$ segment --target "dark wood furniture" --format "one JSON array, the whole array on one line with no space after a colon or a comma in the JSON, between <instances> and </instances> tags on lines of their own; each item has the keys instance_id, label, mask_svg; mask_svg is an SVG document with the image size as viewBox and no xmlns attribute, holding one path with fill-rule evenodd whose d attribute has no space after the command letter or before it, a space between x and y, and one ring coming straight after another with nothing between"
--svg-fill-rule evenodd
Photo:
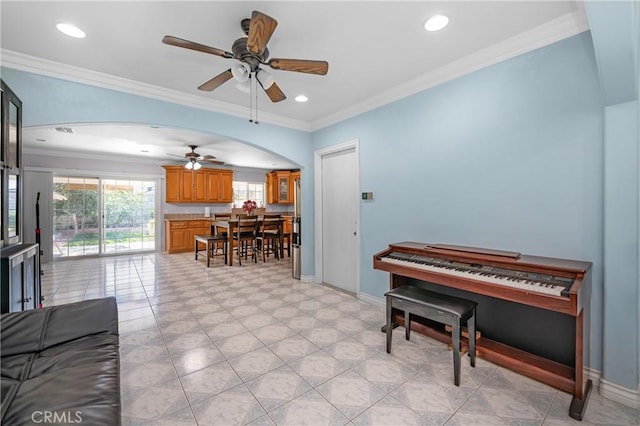
<instances>
[{"instance_id":1,"label":"dark wood furniture","mask_svg":"<svg viewBox=\"0 0 640 426\"><path fill-rule=\"evenodd\" d=\"M469 300L433 292L410 285L404 285L389 291L385 294L386 300L386 352L391 354L394 308L404 311L405 339L410 341L411 315L417 315L452 327L452 342L454 370L454 385L459 386L460 380L460 337L462 324L466 323L468 328L470 362L472 367L475 367L475 349L476 345L475 332L475 312L477 303Z\"/></svg>"},{"instance_id":2,"label":"dark wood furniture","mask_svg":"<svg viewBox=\"0 0 640 426\"><path fill-rule=\"evenodd\" d=\"M194 236L194 240L195 260L197 261L200 248L200 244L204 244L206 256L206 266L209 267L211 260L214 256L218 248L218 245L222 245L224 259L225 265L227 262L227 236L220 234L206 234L204 235L200 234Z\"/></svg>"},{"instance_id":3,"label":"dark wood furniture","mask_svg":"<svg viewBox=\"0 0 640 426\"><path fill-rule=\"evenodd\" d=\"M227 264L231 266L233 265L233 251L235 246L233 236L235 230L239 223L239 219L235 218L225 219L218 219L217 217L211 221L211 225L216 227L217 232L222 232L226 231L228 237L227 241L228 243L227 254L228 252L227 260ZM279 219L274 219L279 221L279 224L282 230L282 225L283 219L281 218ZM279 242L280 247L282 247L282 239ZM283 253L281 250L280 257L282 257ZM260 220L259 216L256 220ZM282 232L279 233L282 235Z\"/></svg>"},{"instance_id":4,"label":"dark wood furniture","mask_svg":"<svg viewBox=\"0 0 640 426\"><path fill-rule=\"evenodd\" d=\"M232 241L236 248L236 252L238 255L238 263L240 267L242 264L242 256L244 255L246 259L250 250L252 259L255 263L257 261L256 250L256 240L259 223L257 219L240 218L237 221L236 225L231 233ZM233 258L233 245L230 250L230 257Z\"/></svg>"},{"instance_id":5,"label":"dark wood furniture","mask_svg":"<svg viewBox=\"0 0 640 426\"><path fill-rule=\"evenodd\" d=\"M14 312L39 308L41 302L39 255L39 245L32 243L30 244L17 244L0 250L0 274L1 278L0 293L0 313Z\"/></svg>"},{"instance_id":6,"label":"dark wood furniture","mask_svg":"<svg viewBox=\"0 0 640 426\"><path fill-rule=\"evenodd\" d=\"M269 218L266 214L258 226L256 240L256 254L260 255L261 253L263 262L266 262L266 257L273 253L276 259L280 259L280 254L282 250L280 243L282 240L281 230L282 231L280 216L272 215Z\"/></svg>"},{"instance_id":7,"label":"dark wood furniture","mask_svg":"<svg viewBox=\"0 0 640 426\"><path fill-rule=\"evenodd\" d=\"M584 332L584 318L590 302L591 262L526 255L520 253L470 247L412 242L389 244L387 249L373 256L374 269L390 272L390 285L392 289L409 284L429 290L477 301L476 328L483 334L477 345L478 356L565 391L573 395L569 415L578 420L582 419L592 386L591 381L583 382L584 347L589 348L588 334ZM444 342L451 342L450 336L435 323L425 320L412 323L413 329ZM395 317L398 322L402 322L402 318Z\"/></svg>"},{"instance_id":8,"label":"dark wood furniture","mask_svg":"<svg viewBox=\"0 0 640 426\"><path fill-rule=\"evenodd\" d=\"M24 214L23 207L23 176L22 153L22 104L20 100L2 80L0 80L1 97L0 113L1 135L0 158L0 248L5 247L23 242L23 229L22 219Z\"/></svg>"}]
</instances>

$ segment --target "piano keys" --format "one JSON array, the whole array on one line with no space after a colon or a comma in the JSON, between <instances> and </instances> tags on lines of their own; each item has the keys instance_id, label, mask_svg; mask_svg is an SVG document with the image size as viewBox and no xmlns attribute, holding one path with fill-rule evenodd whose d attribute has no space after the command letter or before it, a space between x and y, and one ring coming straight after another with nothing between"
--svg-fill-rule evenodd
<instances>
[{"instance_id":1,"label":"piano keys","mask_svg":"<svg viewBox=\"0 0 640 426\"><path fill-rule=\"evenodd\" d=\"M390 245L387 249L373 256L374 269L390 272L390 288L410 284L452 295L478 301L476 326L483 334L477 345L478 356L573 394L570 416L578 420L582 419L591 388L591 380L583 387L583 354L589 338L583 334L585 312L589 306L591 275L591 262L525 255L515 252L451 245L404 242ZM450 336L436 324L427 321L415 322L415 330L444 342L450 342ZM404 321L399 315L398 322Z\"/></svg>"}]
</instances>

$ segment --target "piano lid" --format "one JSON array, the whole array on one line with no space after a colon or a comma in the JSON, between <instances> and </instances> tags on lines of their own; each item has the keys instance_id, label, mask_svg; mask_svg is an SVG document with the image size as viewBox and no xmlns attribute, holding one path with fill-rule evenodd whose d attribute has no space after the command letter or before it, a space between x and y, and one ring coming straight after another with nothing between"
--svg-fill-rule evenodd
<instances>
[{"instance_id":1,"label":"piano lid","mask_svg":"<svg viewBox=\"0 0 640 426\"><path fill-rule=\"evenodd\" d=\"M466 246L462 246L443 244L434 244L422 242L417 242L405 241L403 242L393 243L389 244L389 248L402 251L407 250L425 255L434 255L449 258L460 258L469 261L476 261L480 263L487 262L503 264L507 267L519 269L520 267L541 268L546 270L561 271L573 274L584 274L592 267L592 263L587 261L565 259L523 254L516 252Z\"/></svg>"},{"instance_id":2,"label":"piano lid","mask_svg":"<svg viewBox=\"0 0 640 426\"><path fill-rule=\"evenodd\" d=\"M454 251L485 255L493 256L504 257L515 259L520 258L521 254L517 252L506 251L475 247L463 246L440 244L428 244L424 249L450 250Z\"/></svg>"}]
</instances>

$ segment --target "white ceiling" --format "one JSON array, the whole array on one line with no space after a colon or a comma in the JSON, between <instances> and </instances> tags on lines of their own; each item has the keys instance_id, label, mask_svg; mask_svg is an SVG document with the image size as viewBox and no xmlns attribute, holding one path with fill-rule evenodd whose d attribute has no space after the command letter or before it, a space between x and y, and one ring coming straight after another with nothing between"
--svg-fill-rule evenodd
<instances>
[{"instance_id":1,"label":"white ceiling","mask_svg":"<svg viewBox=\"0 0 640 426\"><path fill-rule=\"evenodd\" d=\"M103 86L183 103L249 118L249 95L239 91L231 80L212 92L197 91L197 86L230 67L232 60L163 44L160 39L167 34L230 51L233 41L242 36L240 21L256 9L278 19L278 25L268 45L272 57L325 60L329 62L329 73L325 76L273 70L277 83L287 96L285 101L273 105L263 92L257 97L261 121L307 130L314 130L482 67L588 29L582 1L407 1L231 1L185 2L151 1L102 2L97 1L41 2L3 0L0 4L2 65L78 81L98 81ZM164 128L163 135L170 139L157 152L182 154L188 144L204 145L208 152L232 165L241 160L230 152L246 146L216 137ZM102 129L98 126L83 126L82 134L102 138L110 136L136 141L138 145L149 145L160 129L123 127ZM450 25L440 32L430 33L422 28L426 18L438 13L449 15ZM54 26L60 22L72 22L87 33L86 39L73 39L58 32ZM36 139L53 132L45 129L24 129L25 149L37 149ZM79 149L75 142L61 134L48 138L49 145L61 143L61 149ZM282 159L265 152L252 166L270 168ZM89 147L118 154L117 144L97 141ZM310 101L302 105L292 99L299 94L306 94ZM151 155L130 150L127 155Z\"/></svg>"}]
</instances>

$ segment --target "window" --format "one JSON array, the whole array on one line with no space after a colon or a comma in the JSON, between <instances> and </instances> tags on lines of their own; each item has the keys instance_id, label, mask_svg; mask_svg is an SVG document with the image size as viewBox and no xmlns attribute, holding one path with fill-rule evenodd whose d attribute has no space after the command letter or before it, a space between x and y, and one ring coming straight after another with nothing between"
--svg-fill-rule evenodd
<instances>
[{"instance_id":1,"label":"window","mask_svg":"<svg viewBox=\"0 0 640 426\"><path fill-rule=\"evenodd\" d=\"M258 183L238 181L233 181L233 187L234 197L233 199L234 205L240 207L247 200L257 201L258 207L263 207L265 203L264 194L264 183Z\"/></svg>"},{"instance_id":2,"label":"window","mask_svg":"<svg viewBox=\"0 0 640 426\"><path fill-rule=\"evenodd\" d=\"M98 177L83 177L55 176L53 180L53 189L54 257L63 257L128 253L155 250L155 181L136 179L102 179Z\"/></svg>"}]
</instances>

